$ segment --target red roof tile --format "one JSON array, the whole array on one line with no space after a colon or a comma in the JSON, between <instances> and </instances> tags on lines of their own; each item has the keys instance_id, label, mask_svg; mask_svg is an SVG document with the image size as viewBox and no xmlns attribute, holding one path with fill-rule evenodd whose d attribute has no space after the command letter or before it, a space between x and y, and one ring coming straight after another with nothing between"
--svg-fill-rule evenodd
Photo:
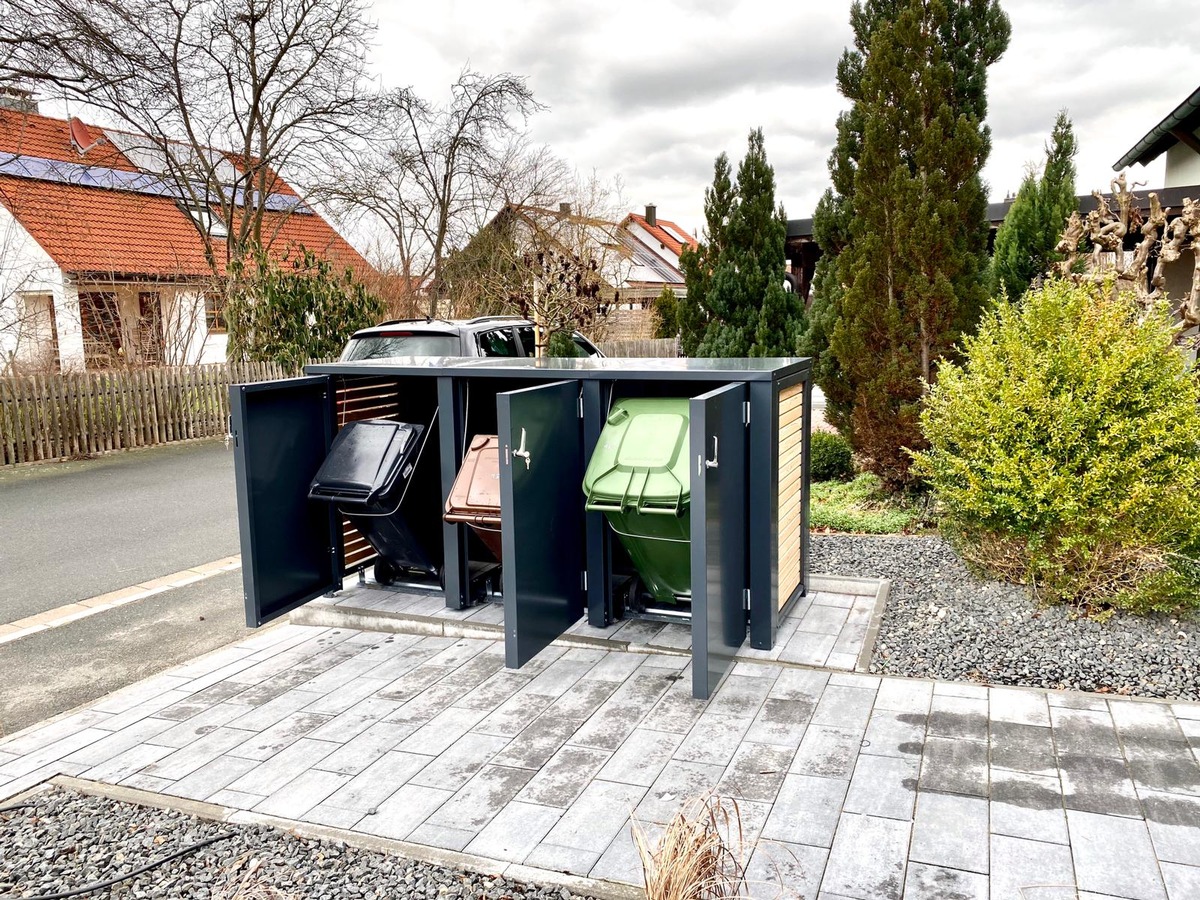
<instances>
[{"instance_id":1,"label":"red roof tile","mask_svg":"<svg viewBox=\"0 0 1200 900\"><path fill-rule=\"evenodd\" d=\"M677 256L682 252L684 243L680 241L679 236L686 237L687 245L695 249L698 245L697 240L687 232L673 222L657 218L654 226L649 225L645 217L635 213L630 213L628 217L654 236L669 250Z\"/></svg>"},{"instance_id":2,"label":"red roof tile","mask_svg":"<svg viewBox=\"0 0 1200 900\"><path fill-rule=\"evenodd\" d=\"M0 152L82 164L102 166L127 171L136 171L135 167L113 144L103 137L103 131L93 126L84 126L93 138L101 139L82 155L72 142L69 121L8 109L0 109Z\"/></svg>"}]
</instances>

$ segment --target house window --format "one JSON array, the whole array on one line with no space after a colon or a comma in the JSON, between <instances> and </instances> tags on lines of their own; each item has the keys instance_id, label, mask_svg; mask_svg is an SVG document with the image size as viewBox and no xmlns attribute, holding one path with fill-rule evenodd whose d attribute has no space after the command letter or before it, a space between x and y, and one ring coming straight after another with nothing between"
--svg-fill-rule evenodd
<instances>
[{"instance_id":1,"label":"house window","mask_svg":"<svg viewBox=\"0 0 1200 900\"><path fill-rule=\"evenodd\" d=\"M123 361L121 321L115 292L79 292L80 313L86 366L90 368L108 368L120 365Z\"/></svg>"},{"instance_id":2,"label":"house window","mask_svg":"<svg viewBox=\"0 0 1200 900\"><path fill-rule=\"evenodd\" d=\"M158 292L138 292L139 316L137 328L138 352L139 361L148 365L161 365L163 360L164 338L161 301Z\"/></svg>"},{"instance_id":3,"label":"house window","mask_svg":"<svg viewBox=\"0 0 1200 900\"><path fill-rule=\"evenodd\" d=\"M205 234L215 239L224 239L228 237L228 230L222 219L208 205L184 201L180 205L182 209L192 220L201 234Z\"/></svg>"},{"instance_id":4,"label":"house window","mask_svg":"<svg viewBox=\"0 0 1200 900\"><path fill-rule=\"evenodd\" d=\"M210 291L205 293L205 300L206 322L209 333L225 333L227 329L225 317L225 298L222 293Z\"/></svg>"}]
</instances>

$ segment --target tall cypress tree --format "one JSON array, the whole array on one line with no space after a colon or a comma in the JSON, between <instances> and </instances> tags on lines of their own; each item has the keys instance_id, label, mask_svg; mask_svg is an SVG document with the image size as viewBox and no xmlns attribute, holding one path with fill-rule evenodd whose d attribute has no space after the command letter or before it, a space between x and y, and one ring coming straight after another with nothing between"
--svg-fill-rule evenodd
<instances>
[{"instance_id":1,"label":"tall cypress tree","mask_svg":"<svg viewBox=\"0 0 1200 900\"><path fill-rule=\"evenodd\" d=\"M1032 168L1027 171L1017 195L996 235L992 265L992 292L1014 299L1024 294L1035 278L1047 272L1061 257L1055 250L1067 218L1077 207L1074 158L1077 150L1072 124L1065 110L1059 112L1046 149L1046 158L1040 179Z\"/></svg>"},{"instance_id":2,"label":"tall cypress tree","mask_svg":"<svg viewBox=\"0 0 1200 900\"><path fill-rule=\"evenodd\" d=\"M683 351L689 355L725 357L762 356L788 356L795 352L796 341L803 318L803 305L798 297L784 289L786 221L783 209L775 205L775 177L766 157L762 129L750 133L747 153L738 167L736 183L730 184L728 158L723 154L716 159L713 186L706 190L705 205L707 228L706 241L694 252L686 251L680 261L688 287L686 300L680 303L680 317Z\"/></svg>"},{"instance_id":3,"label":"tall cypress tree","mask_svg":"<svg viewBox=\"0 0 1200 900\"><path fill-rule=\"evenodd\" d=\"M910 482L908 449L922 446L917 414L925 382L935 380L938 358L951 354L961 333L974 327L986 297L986 195L979 175L990 148L990 135L983 121L986 111L986 69L1006 49L1011 28L996 0L901 0L854 4L855 49L846 51L838 67L839 88L854 104L838 121L838 142L830 162L835 187L819 204L815 231L825 253L816 287L819 293L805 340L805 351L819 353L818 378L827 395L827 413L872 470L894 488Z\"/></svg>"}]
</instances>

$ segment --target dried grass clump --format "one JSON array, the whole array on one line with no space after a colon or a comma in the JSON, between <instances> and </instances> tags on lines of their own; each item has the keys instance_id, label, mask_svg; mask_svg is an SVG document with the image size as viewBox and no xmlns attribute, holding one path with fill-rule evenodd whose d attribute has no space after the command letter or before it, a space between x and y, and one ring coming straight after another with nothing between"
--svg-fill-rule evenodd
<instances>
[{"instance_id":1,"label":"dried grass clump","mask_svg":"<svg viewBox=\"0 0 1200 900\"><path fill-rule=\"evenodd\" d=\"M635 822L632 834L642 862L647 900L706 900L710 898L737 898L746 896L745 866L749 853L744 838L739 808L734 800L727 801L710 794L689 800L672 819L654 846L642 826Z\"/></svg>"},{"instance_id":2,"label":"dried grass clump","mask_svg":"<svg viewBox=\"0 0 1200 900\"><path fill-rule=\"evenodd\" d=\"M243 856L228 870L226 883L215 887L211 900L298 900L295 895L280 889L269 882L267 873L263 871L263 860ZM238 878L238 871L244 867L245 871Z\"/></svg>"}]
</instances>

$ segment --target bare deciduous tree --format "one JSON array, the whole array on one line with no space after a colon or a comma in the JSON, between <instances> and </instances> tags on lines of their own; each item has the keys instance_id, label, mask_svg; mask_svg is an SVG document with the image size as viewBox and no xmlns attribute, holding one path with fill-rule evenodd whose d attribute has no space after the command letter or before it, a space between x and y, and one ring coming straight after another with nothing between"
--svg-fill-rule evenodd
<instances>
[{"instance_id":1,"label":"bare deciduous tree","mask_svg":"<svg viewBox=\"0 0 1200 900\"><path fill-rule=\"evenodd\" d=\"M439 299L445 296L441 270L448 254L462 249L476 232L505 204L542 204L558 194L566 179L566 167L545 149L531 146L522 129L529 116L541 109L524 78L506 73L488 76L466 68L452 85L449 103L431 104L408 90L393 92L379 99L372 119L374 132L338 170L326 195L345 213L363 216L386 235L394 254L394 267L409 281L427 287L430 316L437 315Z\"/></svg>"},{"instance_id":2,"label":"bare deciduous tree","mask_svg":"<svg viewBox=\"0 0 1200 900\"><path fill-rule=\"evenodd\" d=\"M607 185L594 176L577 180L570 194L572 200L555 209L509 204L464 249L447 259L443 286L453 308L460 312L511 312L529 318L538 325L538 355L543 355L554 333L580 329L599 339L607 311L620 301L620 290L632 268L630 245L619 224L621 204L619 184Z\"/></svg>"},{"instance_id":3,"label":"bare deciduous tree","mask_svg":"<svg viewBox=\"0 0 1200 900\"><path fill-rule=\"evenodd\" d=\"M280 218L268 212L286 213L295 201L277 180L282 170L302 180L327 147L353 133L370 96L365 70L365 56L371 29L359 0L6 0L7 15L0 17L0 76L34 82L45 95L83 104L118 122L120 149L143 169L159 174L196 208L216 208L221 222L197 215L208 257L215 271L229 257L244 254L252 245L269 245Z\"/></svg>"}]
</instances>

